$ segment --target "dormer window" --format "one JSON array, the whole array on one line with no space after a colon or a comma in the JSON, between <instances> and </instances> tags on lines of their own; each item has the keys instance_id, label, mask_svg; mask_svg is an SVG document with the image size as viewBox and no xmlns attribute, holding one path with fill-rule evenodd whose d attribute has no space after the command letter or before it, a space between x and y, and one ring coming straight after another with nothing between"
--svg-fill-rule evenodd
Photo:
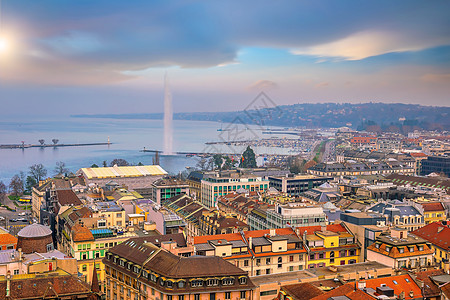
<instances>
[{"instance_id":1,"label":"dormer window","mask_svg":"<svg viewBox=\"0 0 450 300\"><path fill-rule=\"evenodd\" d=\"M226 278L222 280L222 285L226 286L227 285L233 285L234 283L234 278L230 277L231 278Z\"/></svg>"},{"instance_id":2,"label":"dormer window","mask_svg":"<svg viewBox=\"0 0 450 300\"><path fill-rule=\"evenodd\" d=\"M239 283L242 284L246 284L247 280L247 278L246 277L243 277L239 278Z\"/></svg>"},{"instance_id":3,"label":"dormer window","mask_svg":"<svg viewBox=\"0 0 450 300\"><path fill-rule=\"evenodd\" d=\"M414 252L414 247L409 247L409 252Z\"/></svg>"},{"instance_id":4,"label":"dormer window","mask_svg":"<svg viewBox=\"0 0 450 300\"><path fill-rule=\"evenodd\" d=\"M166 285L167 285L168 288L173 288L173 282L169 280L168 280Z\"/></svg>"},{"instance_id":5,"label":"dormer window","mask_svg":"<svg viewBox=\"0 0 450 300\"><path fill-rule=\"evenodd\" d=\"M178 288L184 288L185 286L185 281L181 280L183 281L179 281L178 284Z\"/></svg>"}]
</instances>

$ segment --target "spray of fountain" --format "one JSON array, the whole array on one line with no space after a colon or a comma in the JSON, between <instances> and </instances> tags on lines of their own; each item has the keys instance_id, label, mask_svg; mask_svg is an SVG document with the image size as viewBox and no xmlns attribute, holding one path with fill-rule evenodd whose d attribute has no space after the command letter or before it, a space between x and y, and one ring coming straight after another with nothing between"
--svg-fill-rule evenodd
<instances>
[{"instance_id":1,"label":"spray of fountain","mask_svg":"<svg viewBox=\"0 0 450 300\"><path fill-rule=\"evenodd\" d=\"M164 155L173 155L173 131L172 126L173 120L172 97L168 80L167 72L164 78Z\"/></svg>"}]
</instances>

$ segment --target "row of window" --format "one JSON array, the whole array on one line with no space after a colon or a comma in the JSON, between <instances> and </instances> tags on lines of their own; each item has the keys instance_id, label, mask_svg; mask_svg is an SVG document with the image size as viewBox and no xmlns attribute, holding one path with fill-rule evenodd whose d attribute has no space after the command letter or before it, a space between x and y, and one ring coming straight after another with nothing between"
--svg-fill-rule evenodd
<instances>
[{"instance_id":1,"label":"row of window","mask_svg":"<svg viewBox=\"0 0 450 300\"><path fill-rule=\"evenodd\" d=\"M158 275L147 271L143 271L142 276L156 283L158 282L161 286L165 286L168 288L173 288L176 284L178 288L185 288L185 280L179 280L177 281L169 279L164 279ZM137 266L130 262L126 262L122 257L121 259L114 257L113 259L114 263L133 271L134 273L139 274L141 270L141 267ZM219 279L212 278L207 280L199 279L191 281L191 287L210 286L215 286L219 285ZM230 285L234 285L235 278L229 277L220 280L221 284L225 286ZM248 278L244 277L239 277L239 284L246 284ZM111 259L112 255L109 253L107 258Z\"/></svg>"},{"instance_id":2,"label":"row of window","mask_svg":"<svg viewBox=\"0 0 450 300\"><path fill-rule=\"evenodd\" d=\"M355 249L351 249L349 250L343 250L339 251L339 257L351 256L355 256L356 255L356 251ZM319 253L312 253L309 255L309 259L311 260L318 259L322 259L326 258L326 252L321 252ZM330 252L329 253L329 258L333 258L335 257L335 253L336 252L332 251Z\"/></svg>"}]
</instances>

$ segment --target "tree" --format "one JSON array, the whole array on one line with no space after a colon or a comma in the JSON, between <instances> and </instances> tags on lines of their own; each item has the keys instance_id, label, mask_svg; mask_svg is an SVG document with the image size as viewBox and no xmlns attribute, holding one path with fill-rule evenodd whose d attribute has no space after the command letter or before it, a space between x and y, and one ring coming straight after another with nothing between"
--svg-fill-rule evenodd
<instances>
[{"instance_id":1,"label":"tree","mask_svg":"<svg viewBox=\"0 0 450 300\"><path fill-rule=\"evenodd\" d=\"M30 167L30 171L29 172L32 177L38 182L45 178L47 174L47 171L43 165L41 164L35 164Z\"/></svg>"},{"instance_id":2,"label":"tree","mask_svg":"<svg viewBox=\"0 0 450 300\"><path fill-rule=\"evenodd\" d=\"M13 195L17 196L22 195L24 191L23 187L23 183L19 176L18 175L14 175L10 182L9 187L10 190Z\"/></svg>"},{"instance_id":3,"label":"tree","mask_svg":"<svg viewBox=\"0 0 450 300\"><path fill-rule=\"evenodd\" d=\"M7 188L5 184L4 185L3 181L0 181L0 201L2 201L4 196L5 196L7 192Z\"/></svg>"},{"instance_id":4,"label":"tree","mask_svg":"<svg viewBox=\"0 0 450 300\"><path fill-rule=\"evenodd\" d=\"M110 166L112 167L116 165L119 166L129 166L129 164L126 160L119 158L120 159L115 159L111 161Z\"/></svg>"},{"instance_id":5,"label":"tree","mask_svg":"<svg viewBox=\"0 0 450 300\"><path fill-rule=\"evenodd\" d=\"M139 166L143 166L145 165L141 162L140 162L136 165Z\"/></svg>"},{"instance_id":6,"label":"tree","mask_svg":"<svg viewBox=\"0 0 450 300\"><path fill-rule=\"evenodd\" d=\"M195 167L201 171L208 171L212 168L210 168L212 160L213 159L209 159L202 157L197 163Z\"/></svg>"},{"instance_id":7,"label":"tree","mask_svg":"<svg viewBox=\"0 0 450 300\"><path fill-rule=\"evenodd\" d=\"M53 144L56 145L58 144L59 140L57 139L52 139Z\"/></svg>"},{"instance_id":8,"label":"tree","mask_svg":"<svg viewBox=\"0 0 450 300\"><path fill-rule=\"evenodd\" d=\"M107 162L105 161L107 160L103 161L103 167L107 167Z\"/></svg>"},{"instance_id":9,"label":"tree","mask_svg":"<svg viewBox=\"0 0 450 300\"><path fill-rule=\"evenodd\" d=\"M38 140L41 145L44 145L45 144L45 140L44 139L40 139Z\"/></svg>"},{"instance_id":10,"label":"tree","mask_svg":"<svg viewBox=\"0 0 450 300\"><path fill-rule=\"evenodd\" d=\"M243 153L239 167L244 168L256 168L257 166L256 161L256 157L254 152L249 145Z\"/></svg>"},{"instance_id":11,"label":"tree","mask_svg":"<svg viewBox=\"0 0 450 300\"><path fill-rule=\"evenodd\" d=\"M96 164L93 164L92 163L91 168L97 168L100 167Z\"/></svg>"},{"instance_id":12,"label":"tree","mask_svg":"<svg viewBox=\"0 0 450 300\"><path fill-rule=\"evenodd\" d=\"M61 161L57 162L56 161L55 174L58 175L63 175L69 172L69 171L68 167L67 169L65 163Z\"/></svg>"},{"instance_id":13,"label":"tree","mask_svg":"<svg viewBox=\"0 0 450 300\"><path fill-rule=\"evenodd\" d=\"M34 179L35 178L31 176L27 176L25 186L25 191L30 192L31 192L33 185L34 187L37 183L38 182Z\"/></svg>"},{"instance_id":14,"label":"tree","mask_svg":"<svg viewBox=\"0 0 450 300\"><path fill-rule=\"evenodd\" d=\"M235 162L230 157L226 156L225 155L225 160L223 165L223 169L227 170L231 169L235 166Z\"/></svg>"},{"instance_id":15,"label":"tree","mask_svg":"<svg viewBox=\"0 0 450 300\"><path fill-rule=\"evenodd\" d=\"M215 165L217 169L221 170L222 168L223 160L222 155L218 154L214 154L213 156L213 160L214 164Z\"/></svg>"}]
</instances>

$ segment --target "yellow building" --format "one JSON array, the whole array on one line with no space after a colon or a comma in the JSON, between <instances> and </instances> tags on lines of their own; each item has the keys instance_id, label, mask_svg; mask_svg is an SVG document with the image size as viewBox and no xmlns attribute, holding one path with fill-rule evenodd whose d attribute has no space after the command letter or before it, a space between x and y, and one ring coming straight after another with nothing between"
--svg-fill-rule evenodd
<instances>
[{"instance_id":1,"label":"yellow building","mask_svg":"<svg viewBox=\"0 0 450 300\"><path fill-rule=\"evenodd\" d=\"M448 226L448 221L444 221L440 222L434 222L420 228L412 232L413 234L426 240L431 243L432 248L434 251L434 263L439 267L445 271L449 271L449 266L450 252L449 248L450 242L450 229Z\"/></svg>"},{"instance_id":2,"label":"yellow building","mask_svg":"<svg viewBox=\"0 0 450 300\"><path fill-rule=\"evenodd\" d=\"M307 268L313 268L327 266L331 266L353 264L359 262L360 248L356 241L354 236L341 224L331 224L333 225L321 226L298 227L297 229L299 233L303 238L303 242L307 250Z\"/></svg>"},{"instance_id":3,"label":"yellow building","mask_svg":"<svg viewBox=\"0 0 450 300\"><path fill-rule=\"evenodd\" d=\"M421 204L424 210L424 218L425 224L427 224L438 221L442 221L446 220L446 212L444 207L442 203L440 202L432 202L428 203L423 203Z\"/></svg>"},{"instance_id":4,"label":"yellow building","mask_svg":"<svg viewBox=\"0 0 450 300\"><path fill-rule=\"evenodd\" d=\"M88 283L92 282L93 267L97 268L97 274L100 285L103 286L105 278L105 268L102 259L109 248L111 248L125 241L131 237L135 237L136 233L128 232L118 234L109 229L89 229L82 224L75 224L70 232L64 234L67 254L77 259L78 268L78 272L82 274Z\"/></svg>"}]
</instances>

